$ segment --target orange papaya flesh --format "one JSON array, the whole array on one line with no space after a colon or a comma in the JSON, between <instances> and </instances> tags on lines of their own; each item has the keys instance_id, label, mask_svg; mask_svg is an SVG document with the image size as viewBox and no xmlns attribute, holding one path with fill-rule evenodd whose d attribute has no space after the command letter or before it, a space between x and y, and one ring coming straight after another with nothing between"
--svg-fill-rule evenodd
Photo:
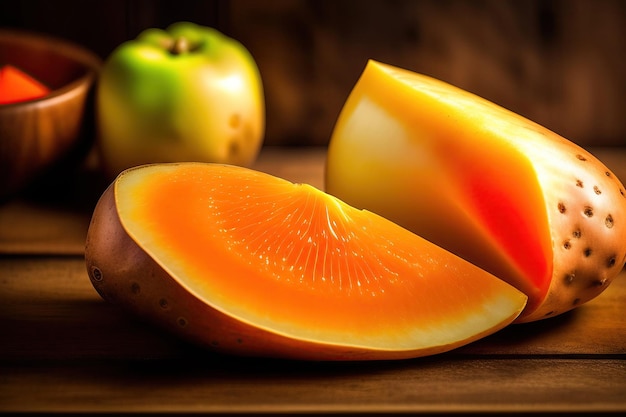
<instances>
[{"instance_id":1,"label":"orange papaya flesh","mask_svg":"<svg viewBox=\"0 0 626 417\"><path fill-rule=\"evenodd\" d=\"M293 357L303 359L386 359L421 356L450 350L496 331L513 321L524 308L526 296L501 280L374 213L356 209L306 184L298 184L245 168L212 164L185 163L155 165L132 169L121 174L113 185L115 208L107 213L118 217L125 234L166 272L174 286L212 312L205 315L198 306L178 329L192 339L214 345L233 346L226 340L235 333L240 341L234 350L243 354ZM94 280L94 266L100 276L112 276L100 266L112 263L104 251L87 250L88 267L93 283L101 288L103 280ZM171 290L159 292L160 283L149 278L141 287L152 286L153 305L171 296ZM95 233L96 214L87 240L105 240L108 232ZM130 282L133 276L142 275L131 266L116 279ZM110 296L127 304L136 303L128 291ZM234 323L225 329L207 322ZM115 288L129 288L130 284L122 284Z\"/></svg>"},{"instance_id":2,"label":"orange papaya flesh","mask_svg":"<svg viewBox=\"0 0 626 417\"><path fill-rule=\"evenodd\" d=\"M455 208L464 212L464 216L459 217L459 221L468 221L473 229L479 232L475 235L463 233L468 227L457 224L455 243L449 247L445 237L436 232L428 236L434 242L500 277L507 277L510 282L529 296L529 310L534 308L541 300L541 295L547 292L551 280L552 264L552 245L546 212L535 209L545 205L532 165L520 154L514 151L508 143L499 143L486 132L481 133L482 139L480 145L471 139L461 140L462 132L455 132L455 146L438 145L439 158L445 161L448 175L457 179L449 182L455 195ZM487 160L496 161L500 160L502 164L485 164L466 157L480 147L482 156ZM500 155L505 154L512 155L505 159Z\"/></svg>"}]
</instances>

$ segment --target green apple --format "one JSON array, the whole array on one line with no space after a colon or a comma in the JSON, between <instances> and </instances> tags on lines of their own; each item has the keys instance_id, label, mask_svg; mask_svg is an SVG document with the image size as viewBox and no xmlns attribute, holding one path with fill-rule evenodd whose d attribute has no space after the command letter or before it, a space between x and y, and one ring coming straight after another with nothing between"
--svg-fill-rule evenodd
<instances>
[{"instance_id":1,"label":"green apple","mask_svg":"<svg viewBox=\"0 0 626 417\"><path fill-rule=\"evenodd\" d=\"M105 63L98 82L96 105L99 153L104 170L111 177L127 168L150 163L191 161L225 163L237 165L250 165L256 158L263 141L265 126L265 109L262 82L255 60L242 44L214 29L187 22L177 22L164 30L153 28L145 30L135 39L122 44L112 52Z\"/></svg>"}]
</instances>

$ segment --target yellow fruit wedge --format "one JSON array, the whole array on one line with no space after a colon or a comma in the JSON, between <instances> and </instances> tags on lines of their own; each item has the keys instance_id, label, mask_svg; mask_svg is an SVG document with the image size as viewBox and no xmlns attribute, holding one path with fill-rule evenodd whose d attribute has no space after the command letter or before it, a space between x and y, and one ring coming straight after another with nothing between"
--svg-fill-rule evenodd
<instances>
[{"instance_id":1,"label":"yellow fruit wedge","mask_svg":"<svg viewBox=\"0 0 626 417\"><path fill-rule=\"evenodd\" d=\"M356 207L372 210L501 278L528 295L528 304L518 323L551 317L581 305L599 295L620 271L626 259L626 198L623 185L609 169L586 150L541 126L482 98L436 79L370 60L351 93L339 117L330 142L326 170L326 191Z\"/></svg>"}]
</instances>

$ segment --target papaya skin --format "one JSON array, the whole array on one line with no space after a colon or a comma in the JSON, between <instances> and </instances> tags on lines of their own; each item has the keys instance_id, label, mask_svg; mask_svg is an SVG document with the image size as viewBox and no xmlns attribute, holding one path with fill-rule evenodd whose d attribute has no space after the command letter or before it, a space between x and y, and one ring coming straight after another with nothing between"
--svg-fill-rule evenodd
<instances>
[{"instance_id":1,"label":"papaya skin","mask_svg":"<svg viewBox=\"0 0 626 417\"><path fill-rule=\"evenodd\" d=\"M119 218L116 202L114 181L103 193L94 210L86 239L85 256L86 267L91 283L102 298L123 308L136 317L143 318L155 325L196 345L227 355L318 361L353 361L406 359L442 353L487 336L496 330L491 329L459 342L443 346L406 350L388 350L340 345L297 339L256 327L235 319L215 309L188 291L137 244L126 231Z\"/></svg>"}]
</instances>

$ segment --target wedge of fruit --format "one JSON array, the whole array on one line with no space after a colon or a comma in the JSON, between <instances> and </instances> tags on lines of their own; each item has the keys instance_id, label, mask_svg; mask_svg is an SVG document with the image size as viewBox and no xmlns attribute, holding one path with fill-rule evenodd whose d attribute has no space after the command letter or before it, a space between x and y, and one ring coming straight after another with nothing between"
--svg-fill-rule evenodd
<instances>
[{"instance_id":1,"label":"wedge of fruit","mask_svg":"<svg viewBox=\"0 0 626 417\"><path fill-rule=\"evenodd\" d=\"M359 208L365 208L384 216L503 279L529 295L528 305L517 321L524 322L553 316L579 306L600 294L623 267L626 256L626 198L623 185L608 168L587 151L543 127L497 105L439 80L370 60L350 95L339 117L330 142L326 170L326 191Z\"/></svg>"},{"instance_id":2,"label":"wedge of fruit","mask_svg":"<svg viewBox=\"0 0 626 417\"><path fill-rule=\"evenodd\" d=\"M447 351L494 332L512 322L524 308L527 296L495 277L372 212L358 210L309 185L297 184L246 168L214 164L186 163L153 165L131 169L121 174L102 196L94 212L86 243L86 265L92 283L103 298L119 303L135 312L203 345L235 354L320 360L391 359L422 356Z\"/></svg>"}]
</instances>

